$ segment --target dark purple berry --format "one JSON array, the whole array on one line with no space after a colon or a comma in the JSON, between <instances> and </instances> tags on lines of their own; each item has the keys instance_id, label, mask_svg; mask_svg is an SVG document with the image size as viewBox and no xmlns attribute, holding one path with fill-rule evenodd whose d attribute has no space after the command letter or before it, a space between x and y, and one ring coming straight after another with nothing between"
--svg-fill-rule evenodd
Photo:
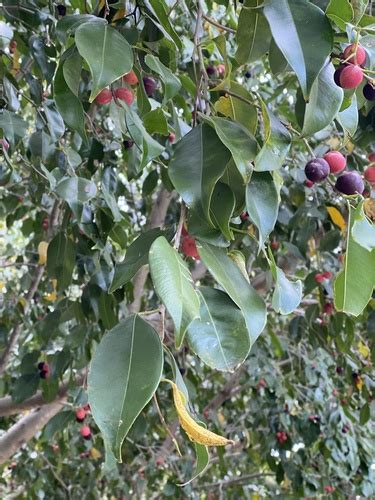
<instances>
[{"instance_id":1,"label":"dark purple berry","mask_svg":"<svg viewBox=\"0 0 375 500\"><path fill-rule=\"evenodd\" d=\"M216 69L215 66L211 65L210 65L206 67L206 71L209 76L211 76L215 74L216 73Z\"/></svg>"},{"instance_id":2,"label":"dark purple berry","mask_svg":"<svg viewBox=\"0 0 375 500\"><path fill-rule=\"evenodd\" d=\"M337 86L341 87L340 78L341 74L343 70L346 66L347 65L340 65L336 70L334 74L334 80Z\"/></svg>"},{"instance_id":3,"label":"dark purple berry","mask_svg":"<svg viewBox=\"0 0 375 500\"><path fill-rule=\"evenodd\" d=\"M370 101L374 101L375 99L375 86L369 83L368 83L364 86L363 90L363 94L366 99Z\"/></svg>"},{"instance_id":4,"label":"dark purple berry","mask_svg":"<svg viewBox=\"0 0 375 500\"><path fill-rule=\"evenodd\" d=\"M130 140L124 140L123 143L125 149L129 149L133 147L134 143L134 141Z\"/></svg>"},{"instance_id":5,"label":"dark purple berry","mask_svg":"<svg viewBox=\"0 0 375 500\"><path fill-rule=\"evenodd\" d=\"M351 172L346 172L341 175L336 181L335 188L342 193L347 195L362 194L364 190L364 183L359 173L355 171L349 171Z\"/></svg>"},{"instance_id":6,"label":"dark purple berry","mask_svg":"<svg viewBox=\"0 0 375 500\"><path fill-rule=\"evenodd\" d=\"M157 85L157 83L155 79L151 77L147 77L147 76L143 78L143 82L145 90L146 93L148 97L151 97L156 89Z\"/></svg>"},{"instance_id":7,"label":"dark purple berry","mask_svg":"<svg viewBox=\"0 0 375 500\"><path fill-rule=\"evenodd\" d=\"M322 158L316 158L311 160L306 164L305 169L305 174L307 178L314 183L323 181L329 175L330 171L329 165L327 161Z\"/></svg>"},{"instance_id":8,"label":"dark purple berry","mask_svg":"<svg viewBox=\"0 0 375 500\"><path fill-rule=\"evenodd\" d=\"M48 378L50 373L49 374L49 370L41 370L39 374L41 379L46 379Z\"/></svg>"},{"instance_id":9,"label":"dark purple berry","mask_svg":"<svg viewBox=\"0 0 375 500\"><path fill-rule=\"evenodd\" d=\"M45 362L43 361L41 362L39 362L37 366L38 366L38 370L42 371L43 369L44 371L45 366Z\"/></svg>"},{"instance_id":10,"label":"dark purple berry","mask_svg":"<svg viewBox=\"0 0 375 500\"><path fill-rule=\"evenodd\" d=\"M245 73L245 77L247 78L251 78L252 75L250 71L248 71Z\"/></svg>"},{"instance_id":11,"label":"dark purple berry","mask_svg":"<svg viewBox=\"0 0 375 500\"><path fill-rule=\"evenodd\" d=\"M338 375L342 375L344 372L344 368L340 366L337 366L336 368L336 372Z\"/></svg>"},{"instance_id":12,"label":"dark purple berry","mask_svg":"<svg viewBox=\"0 0 375 500\"><path fill-rule=\"evenodd\" d=\"M60 4L58 5L57 6L57 10L59 15L61 16L65 16L66 14L66 7L64 5Z\"/></svg>"}]
</instances>

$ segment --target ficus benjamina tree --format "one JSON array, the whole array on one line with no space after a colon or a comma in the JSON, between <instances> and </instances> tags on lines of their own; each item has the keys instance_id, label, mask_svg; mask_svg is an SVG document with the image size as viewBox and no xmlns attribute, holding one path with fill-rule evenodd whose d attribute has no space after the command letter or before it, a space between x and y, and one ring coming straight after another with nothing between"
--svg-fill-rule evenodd
<instances>
[{"instance_id":1,"label":"ficus benjamina tree","mask_svg":"<svg viewBox=\"0 0 375 500\"><path fill-rule=\"evenodd\" d=\"M194 0L84 1L4 0L0 14L0 195L0 375L0 490L2 498L322 498L369 498L375 494L373 373L375 324L373 293L375 281L375 17L369 0Z\"/></svg>"}]
</instances>

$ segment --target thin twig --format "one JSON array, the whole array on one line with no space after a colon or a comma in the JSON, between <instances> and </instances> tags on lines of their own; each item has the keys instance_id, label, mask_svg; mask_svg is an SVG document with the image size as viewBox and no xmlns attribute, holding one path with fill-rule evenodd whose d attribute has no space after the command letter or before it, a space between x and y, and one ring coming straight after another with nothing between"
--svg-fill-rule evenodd
<instances>
[{"instance_id":1,"label":"thin twig","mask_svg":"<svg viewBox=\"0 0 375 500\"><path fill-rule=\"evenodd\" d=\"M202 14L203 19L207 20L206 21L219 29L226 31L230 33L235 34L236 32L237 31L229 27L223 25L218 22L212 18L204 14Z\"/></svg>"}]
</instances>

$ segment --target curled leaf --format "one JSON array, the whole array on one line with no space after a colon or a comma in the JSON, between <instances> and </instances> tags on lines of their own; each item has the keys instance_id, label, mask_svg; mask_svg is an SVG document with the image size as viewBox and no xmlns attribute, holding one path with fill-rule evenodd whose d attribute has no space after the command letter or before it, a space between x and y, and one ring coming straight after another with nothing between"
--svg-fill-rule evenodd
<instances>
[{"instance_id":1,"label":"curled leaf","mask_svg":"<svg viewBox=\"0 0 375 500\"><path fill-rule=\"evenodd\" d=\"M38 262L39 265L42 265L46 264L47 258L47 256L48 242L44 241L41 241L38 246L39 261Z\"/></svg>"},{"instance_id":2,"label":"curled leaf","mask_svg":"<svg viewBox=\"0 0 375 500\"><path fill-rule=\"evenodd\" d=\"M328 208L327 206L327 211L333 223L339 227L342 231L346 231L346 224L345 220L342 215L337 208L333 207L334 206L329 206Z\"/></svg>"},{"instance_id":3,"label":"curled leaf","mask_svg":"<svg viewBox=\"0 0 375 500\"><path fill-rule=\"evenodd\" d=\"M191 441L206 446L225 446L229 444L234 444L235 441L229 440L206 429L197 423L190 415L186 407L186 398L174 382L167 380L172 385L173 391L174 402L181 427L184 429Z\"/></svg>"}]
</instances>

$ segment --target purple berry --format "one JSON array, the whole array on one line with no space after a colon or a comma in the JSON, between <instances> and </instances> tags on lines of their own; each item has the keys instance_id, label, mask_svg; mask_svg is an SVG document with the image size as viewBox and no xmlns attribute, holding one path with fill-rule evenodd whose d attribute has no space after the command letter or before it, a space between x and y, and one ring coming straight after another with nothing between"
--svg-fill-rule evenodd
<instances>
[{"instance_id":1,"label":"purple berry","mask_svg":"<svg viewBox=\"0 0 375 500\"><path fill-rule=\"evenodd\" d=\"M370 101L374 101L375 99L375 86L369 83L368 83L364 86L363 90L363 94L366 99Z\"/></svg>"},{"instance_id":2,"label":"purple berry","mask_svg":"<svg viewBox=\"0 0 375 500\"><path fill-rule=\"evenodd\" d=\"M57 6L57 10L59 15L61 16L65 16L66 14L66 7L64 5L60 4L58 5Z\"/></svg>"},{"instance_id":3,"label":"purple berry","mask_svg":"<svg viewBox=\"0 0 375 500\"><path fill-rule=\"evenodd\" d=\"M146 93L148 97L151 97L156 89L157 85L157 83L155 79L151 77L147 77L147 76L143 78L143 82L145 90Z\"/></svg>"},{"instance_id":4,"label":"purple berry","mask_svg":"<svg viewBox=\"0 0 375 500\"><path fill-rule=\"evenodd\" d=\"M359 173L355 171L349 171L351 172L346 172L341 175L336 181L335 188L342 193L347 195L362 194L364 190L364 183Z\"/></svg>"},{"instance_id":5,"label":"purple berry","mask_svg":"<svg viewBox=\"0 0 375 500\"><path fill-rule=\"evenodd\" d=\"M330 172L330 168L328 162L322 158L316 158L311 160L306 164L305 169L306 178L315 183L323 181L328 176Z\"/></svg>"},{"instance_id":6,"label":"purple berry","mask_svg":"<svg viewBox=\"0 0 375 500\"><path fill-rule=\"evenodd\" d=\"M124 147L126 150L132 148L134 144L134 141L132 140L124 140L123 143Z\"/></svg>"},{"instance_id":7,"label":"purple berry","mask_svg":"<svg viewBox=\"0 0 375 500\"><path fill-rule=\"evenodd\" d=\"M215 74L216 73L216 69L215 66L211 65L210 65L206 67L206 71L209 76L211 76Z\"/></svg>"},{"instance_id":8,"label":"purple berry","mask_svg":"<svg viewBox=\"0 0 375 500\"><path fill-rule=\"evenodd\" d=\"M341 86L340 80L341 74L343 70L346 66L347 65L340 65L336 70L334 74L334 80L337 86L338 85L340 88Z\"/></svg>"}]
</instances>

